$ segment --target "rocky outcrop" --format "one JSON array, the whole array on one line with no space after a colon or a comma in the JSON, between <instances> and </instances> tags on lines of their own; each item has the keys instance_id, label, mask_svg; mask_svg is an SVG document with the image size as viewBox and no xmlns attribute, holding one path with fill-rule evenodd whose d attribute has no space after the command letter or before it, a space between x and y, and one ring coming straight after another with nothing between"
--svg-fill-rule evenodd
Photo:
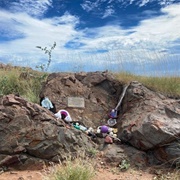
<instances>
[{"instance_id":1,"label":"rocky outcrop","mask_svg":"<svg viewBox=\"0 0 180 180\"><path fill-rule=\"evenodd\" d=\"M107 115L110 110L118 105L119 117L117 120L118 124L118 136L123 142L127 143L140 150L146 151L151 151L159 161L167 161L171 160L174 161L177 156L180 156L179 142L180 128L180 105L178 101L166 97L147 88L138 82L131 82L128 87L115 80L112 75L107 72L97 72L93 73L79 73L73 74L59 73L51 74L48 79L42 91L41 96L47 96L54 101L58 109L65 108L72 114L73 118L84 122L89 126L96 127L107 122ZM78 109L68 108L66 100L68 96L74 96L83 97L85 100L85 109ZM124 98L120 98L124 88L126 90ZM119 105L118 101L121 99L122 101Z\"/></svg>"},{"instance_id":2,"label":"rocky outcrop","mask_svg":"<svg viewBox=\"0 0 180 180\"><path fill-rule=\"evenodd\" d=\"M50 74L45 84L39 97L48 96L51 101L55 104L57 110L61 109L65 109L69 111L74 121L75 120L79 120L88 126L96 127L102 124L106 123L108 116L109 111L115 106L122 91L122 84L116 80L110 73L106 72L91 72L87 73L56 73ZM67 97L80 97L84 98L85 102L85 108L69 108L67 104Z\"/></svg>"},{"instance_id":3,"label":"rocky outcrop","mask_svg":"<svg viewBox=\"0 0 180 180\"><path fill-rule=\"evenodd\" d=\"M125 142L127 142L138 149L146 151L151 150L159 161L166 161L176 162L176 160L180 155L180 145L179 141L180 137L180 103L176 100L170 99L145 87L139 82L132 82L128 88L122 104L122 116L118 123L119 133L119 138Z\"/></svg>"},{"instance_id":4,"label":"rocky outcrop","mask_svg":"<svg viewBox=\"0 0 180 180\"><path fill-rule=\"evenodd\" d=\"M57 162L62 161L68 158L72 158L78 155L84 154L88 150L96 147L96 145L92 142L90 138L74 128L69 129L65 127L64 122L60 120L56 120L55 116L49 111L41 107L40 105L28 102L24 98L13 95L8 95L0 98L0 166L8 166L16 164L25 164L34 163L34 160L40 160Z\"/></svg>"},{"instance_id":5,"label":"rocky outcrop","mask_svg":"<svg viewBox=\"0 0 180 180\"><path fill-rule=\"evenodd\" d=\"M40 94L40 98L46 96L55 104L57 110L66 109L71 115L73 120L79 120L87 126L95 127L106 124L108 119L108 114L110 110L116 107L119 113L117 121L118 132L118 136L122 141L122 145L109 145L105 151L105 156L109 162L111 161L117 163L127 156L139 164L144 166L150 163L160 163L165 162L176 163L180 155L180 101L174 99L170 99L160 94L149 89L138 82L132 82L127 86L118 81L108 72L93 72L85 73L53 73L49 75L47 81L43 86ZM82 132L74 128L68 129L61 120L56 120L54 114L37 104L31 103L20 97L13 95L0 97L0 166L8 166L11 164L19 164L27 165L51 161L57 162L64 159L73 157L97 147L97 145L91 141L89 137ZM82 97L86 103L84 108L69 107L67 101L67 97ZM124 89L126 90L122 99L122 95Z\"/></svg>"}]
</instances>

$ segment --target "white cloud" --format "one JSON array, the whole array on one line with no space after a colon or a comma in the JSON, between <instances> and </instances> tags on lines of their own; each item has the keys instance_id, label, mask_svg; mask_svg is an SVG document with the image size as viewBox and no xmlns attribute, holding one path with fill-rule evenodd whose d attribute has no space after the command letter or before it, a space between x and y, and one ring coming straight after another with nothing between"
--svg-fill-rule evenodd
<instances>
[{"instance_id":1,"label":"white cloud","mask_svg":"<svg viewBox=\"0 0 180 180\"><path fill-rule=\"evenodd\" d=\"M84 0L82 4L81 3L82 8L88 12L93 11L95 7L97 11L98 6L99 8L103 3L107 2L105 3L112 5L114 9L115 7L113 6L125 6L125 7L129 5L135 4L141 7L144 6L148 5L150 3L157 3L162 6L172 5L170 4L177 2L177 0L94 0L93 2L89 0Z\"/></svg>"},{"instance_id":2,"label":"white cloud","mask_svg":"<svg viewBox=\"0 0 180 180\"><path fill-rule=\"evenodd\" d=\"M71 13L65 12L63 16L58 17L54 17L46 20L46 22L50 23L51 24L56 26L66 24L71 24L73 26L77 25L79 22L79 18L70 14Z\"/></svg>"},{"instance_id":3,"label":"white cloud","mask_svg":"<svg viewBox=\"0 0 180 180\"><path fill-rule=\"evenodd\" d=\"M95 8L99 6L100 2L100 0L96 0L95 2L91 2L90 0L85 0L81 5L81 6L85 11L89 12L93 10Z\"/></svg>"},{"instance_id":4,"label":"white cloud","mask_svg":"<svg viewBox=\"0 0 180 180\"><path fill-rule=\"evenodd\" d=\"M130 0L130 4L131 4L136 0Z\"/></svg>"},{"instance_id":5,"label":"white cloud","mask_svg":"<svg viewBox=\"0 0 180 180\"><path fill-rule=\"evenodd\" d=\"M179 28L180 30L180 13L179 11L180 5L172 5L162 9L165 14L158 17L154 17L150 19L142 20L139 26L126 30L118 26L108 25L103 27L90 29L87 29L82 33L87 34L94 34L94 38L88 38L88 36L80 36L80 41L86 45L80 50L83 52L92 52L89 55L92 59L98 59L98 62L104 63L104 59L108 59L111 60L111 63L119 63L116 61L122 61L126 62L127 60L133 62L145 63L149 62L153 63L157 63L157 61L164 61L164 57L170 56L170 61L174 56L167 53L171 53L169 49L173 45L175 41L179 41L180 37ZM97 50L107 50L108 52L103 53L94 55L93 52L99 52ZM165 48L168 51L164 51ZM168 61L166 57L166 62ZM87 55L83 55L86 56L87 60Z\"/></svg>"},{"instance_id":6,"label":"white cloud","mask_svg":"<svg viewBox=\"0 0 180 180\"><path fill-rule=\"evenodd\" d=\"M158 0L161 6L162 4L164 6L165 5L169 5L173 3L173 2L177 2L177 0Z\"/></svg>"},{"instance_id":7,"label":"white cloud","mask_svg":"<svg viewBox=\"0 0 180 180\"><path fill-rule=\"evenodd\" d=\"M114 11L115 12L113 8L110 6L108 7L107 7L102 17L102 19L106 18L112 15L113 15Z\"/></svg>"},{"instance_id":8,"label":"white cloud","mask_svg":"<svg viewBox=\"0 0 180 180\"><path fill-rule=\"evenodd\" d=\"M15 2L11 2L9 5L11 6L9 7L12 12L25 12L30 15L35 16L41 16L47 11L50 6L52 6L52 0L32 0L34 1L30 0L19 0Z\"/></svg>"},{"instance_id":9,"label":"white cloud","mask_svg":"<svg viewBox=\"0 0 180 180\"><path fill-rule=\"evenodd\" d=\"M156 43L161 45L165 44L168 45L169 43L174 41L180 37L179 28L180 30L180 10L179 12L180 5L173 5L162 9L162 12L167 13L164 15L162 15L158 17L154 17L154 18L141 21L140 25L136 27L132 28L128 30L124 30L117 26L110 26L102 27L97 30L96 28L95 31L100 33L99 34L99 38L98 39L102 38L105 41L107 39L118 39L120 40L122 44L127 45L129 41L129 43L134 45L141 42L149 42L153 44Z\"/></svg>"},{"instance_id":10,"label":"white cloud","mask_svg":"<svg viewBox=\"0 0 180 180\"><path fill-rule=\"evenodd\" d=\"M62 16L43 19L39 20L25 13L11 13L7 11L0 11L0 33L4 32L8 38L14 37L14 40L8 41L0 41L0 55L6 59L10 59L14 62L28 63L32 66L39 64L41 59L47 59L47 56L35 46L49 47L53 45L54 40L57 44L57 46L53 52L53 63L55 67L57 62L71 61L75 61L78 65L78 61L89 62L97 64L97 60L100 66L104 66L106 60L106 63L117 64L120 62L125 63L130 62L144 62L142 63L157 61L157 52L159 62L168 52L159 52L164 49L168 50L173 45L173 41L178 41L180 38L179 28L180 30L180 11L179 13L180 5L175 4L161 9L164 14L158 17L154 17L150 19L142 20L139 25L130 29L124 29L117 25L107 25L102 27L80 30L76 29L76 27L80 21L78 17L74 16L67 12ZM69 49L65 48L65 44L74 40L78 44L83 44L82 46L76 49ZM102 50L104 53L97 54ZM22 36L21 39L17 37ZM90 33L93 36L89 36Z\"/></svg>"},{"instance_id":11,"label":"white cloud","mask_svg":"<svg viewBox=\"0 0 180 180\"><path fill-rule=\"evenodd\" d=\"M172 42L179 38L180 38L180 34L178 29L180 29L180 13L179 11L180 5L173 5L162 9L162 12L166 13L165 15L161 15L161 16L150 19L144 20L139 24L141 25L134 29L138 32L135 34L138 39L141 39L141 37L145 37L147 40L152 41L158 43L158 42L162 42L167 43ZM132 38L135 35L131 35Z\"/></svg>"},{"instance_id":12,"label":"white cloud","mask_svg":"<svg viewBox=\"0 0 180 180\"><path fill-rule=\"evenodd\" d=\"M73 38L77 36L77 32L75 29L76 24L79 22L77 18L67 13L60 17L55 17L51 19L46 19L40 20L33 18L27 14L21 13L16 13L16 14L5 11L0 11L0 22L5 22L7 23L6 27L14 27L7 32L7 36L12 39L12 33L17 33L13 35L16 37L16 34L23 34L23 38L16 38L13 40L5 41L1 41L0 44L1 48L0 49L1 55L8 57L10 53L13 58L21 56L25 59L30 59L37 62L41 58L43 54L40 50L35 47L37 46L48 47L52 46L53 42L56 42L58 46L55 50L56 54L63 53L67 52L64 46L66 42ZM1 23L0 31L3 29L2 25Z\"/></svg>"},{"instance_id":13,"label":"white cloud","mask_svg":"<svg viewBox=\"0 0 180 180\"><path fill-rule=\"evenodd\" d=\"M136 4L138 4L140 7L148 5L148 3L157 3L162 6L164 6L162 7L170 5L176 2L177 4L177 0L140 0L136 2ZM135 2L134 0L129 0L132 1L130 4L133 2L135 3Z\"/></svg>"},{"instance_id":14,"label":"white cloud","mask_svg":"<svg viewBox=\"0 0 180 180\"><path fill-rule=\"evenodd\" d=\"M152 5L153 3L156 5L158 4L163 7L170 5L176 2L177 4L177 0L96 0L92 1L88 0L84 0L81 4L82 9L89 13L93 13L97 15L101 16L102 20L103 19L112 15L117 15L116 8L119 7L124 7L124 8L128 6L133 4L140 7L146 6L151 3ZM106 2L106 7L105 5Z\"/></svg>"},{"instance_id":15,"label":"white cloud","mask_svg":"<svg viewBox=\"0 0 180 180\"><path fill-rule=\"evenodd\" d=\"M147 2L148 4L150 0L142 0L142 1L139 6L141 7L147 4Z\"/></svg>"}]
</instances>

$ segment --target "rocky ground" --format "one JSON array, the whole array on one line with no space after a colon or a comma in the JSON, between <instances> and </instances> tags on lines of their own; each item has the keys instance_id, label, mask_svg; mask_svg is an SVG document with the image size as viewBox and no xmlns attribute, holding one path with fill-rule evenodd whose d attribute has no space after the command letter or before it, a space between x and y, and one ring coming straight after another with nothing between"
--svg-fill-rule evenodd
<instances>
[{"instance_id":1,"label":"rocky ground","mask_svg":"<svg viewBox=\"0 0 180 180\"><path fill-rule=\"evenodd\" d=\"M89 161L94 164L95 176L91 179L94 180L170 180L168 179L175 180L179 180L180 176L180 172L179 174L177 170L175 172L173 168L165 168L165 166L158 166L138 167L133 165L131 166L126 170L121 170L118 166L111 163L108 163L101 151L101 153L94 158L90 159ZM15 170L10 168L7 170L3 172L2 170L0 173L0 180L50 180L51 178L49 179L47 178L57 166L59 167L58 163L57 165L49 166L44 166L44 168L43 168L38 165L34 165L33 170Z\"/></svg>"},{"instance_id":2,"label":"rocky ground","mask_svg":"<svg viewBox=\"0 0 180 180\"><path fill-rule=\"evenodd\" d=\"M174 174L173 170L158 167L149 167L145 169L139 169L131 167L127 170L126 171L122 171L117 167L112 166L101 162L96 168L95 171L95 175L93 179L91 180L170 180L178 180L180 177L180 172L178 175L177 170ZM24 171L17 170L9 170L5 172L1 172L0 176L0 180L47 180L47 177L50 171L49 168L39 169L39 166L34 168L38 170L22 170ZM99 158L98 161L99 163Z\"/></svg>"}]
</instances>

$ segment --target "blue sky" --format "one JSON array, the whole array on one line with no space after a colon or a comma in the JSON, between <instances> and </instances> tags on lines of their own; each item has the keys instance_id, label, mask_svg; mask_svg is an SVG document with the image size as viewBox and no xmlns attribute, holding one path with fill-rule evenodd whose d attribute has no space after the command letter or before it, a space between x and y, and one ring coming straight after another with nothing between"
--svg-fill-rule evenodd
<instances>
[{"instance_id":1,"label":"blue sky","mask_svg":"<svg viewBox=\"0 0 180 180\"><path fill-rule=\"evenodd\" d=\"M57 45L52 52L52 60L48 71L95 71L100 70L125 71L137 74L150 75L180 75L180 0L0 0L0 62L5 63L10 63L14 65L27 66L34 68L38 65L47 64L48 56L42 51L35 46L38 46L50 48L55 41Z\"/></svg>"}]
</instances>

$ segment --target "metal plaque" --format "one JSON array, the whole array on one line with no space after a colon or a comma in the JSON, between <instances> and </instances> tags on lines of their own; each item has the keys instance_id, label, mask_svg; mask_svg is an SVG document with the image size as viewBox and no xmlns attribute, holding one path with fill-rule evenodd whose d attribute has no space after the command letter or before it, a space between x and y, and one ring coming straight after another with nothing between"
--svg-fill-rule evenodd
<instances>
[{"instance_id":1,"label":"metal plaque","mask_svg":"<svg viewBox=\"0 0 180 180\"><path fill-rule=\"evenodd\" d=\"M78 97L68 97L68 107L85 108L83 107L85 107L85 103L84 98Z\"/></svg>"}]
</instances>

